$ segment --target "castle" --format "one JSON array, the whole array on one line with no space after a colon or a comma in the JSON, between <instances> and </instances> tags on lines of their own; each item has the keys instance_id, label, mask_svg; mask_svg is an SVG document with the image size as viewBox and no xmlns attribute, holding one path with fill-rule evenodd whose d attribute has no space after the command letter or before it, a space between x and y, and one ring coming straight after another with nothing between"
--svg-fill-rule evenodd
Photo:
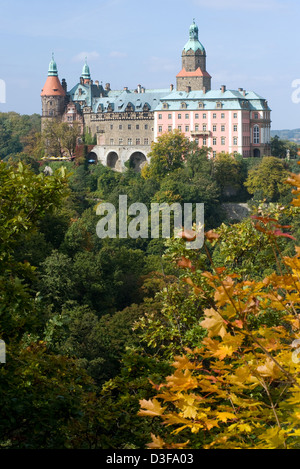
<instances>
[{"instance_id":1,"label":"castle","mask_svg":"<svg viewBox=\"0 0 300 469\"><path fill-rule=\"evenodd\" d=\"M197 26L194 21L189 30L189 38L182 52L182 68L176 77L176 90L173 85L166 89L146 89L140 85L135 89L112 90L108 82L104 87L97 81L92 81L89 65L84 63L80 81L68 92L65 78L60 82L56 63L53 56L50 63L46 82L41 93L42 105L42 127L48 119L58 118L70 124L78 122L82 129L96 137L97 142L89 156L116 170L121 171L125 168L125 163L129 161L136 170L140 169L145 162L149 160L148 155L151 150L151 143L164 133L177 129L190 139L196 141L200 147L205 146L211 148L210 157L214 157L219 153L240 154L244 157L270 155L270 143L271 111L266 100L254 92L242 89L230 90L224 85L218 90L211 90L211 77L206 69L206 51L199 39Z\"/></svg>"}]
</instances>

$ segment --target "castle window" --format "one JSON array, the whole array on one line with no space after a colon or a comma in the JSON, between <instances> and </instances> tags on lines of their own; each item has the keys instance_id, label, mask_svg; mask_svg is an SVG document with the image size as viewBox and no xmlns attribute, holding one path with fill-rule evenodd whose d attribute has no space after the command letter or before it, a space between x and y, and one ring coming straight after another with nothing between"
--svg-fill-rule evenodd
<instances>
[{"instance_id":1,"label":"castle window","mask_svg":"<svg viewBox=\"0 0 300 469\"><path fill-rule=\"evenodd\" d=\"M172 126L168 126L168 132L171 132L172 130Z\"/></svg>"},{"instance_id":2,"label":"castle window","mask_svg":"<svg viewBox=\"0 0 300 469\"><path fill-rule=\"evenodd\" d=\"M189 114L185 114L185 119L189 120L187 119L189 119Z\"/></svg>"},{"instance_id":3,"label":"castle window","mask_svg":"<svg viewBox=\"0 0 300 469\"><path fill-rule=\"evenodd\" d=\"M217 151L213 151L213 158L215 158L217 153L215 152Z\"/></svg>"},{"instance_id":4,"label":"castle window","mask_svg":"<svg viewBox=\"0 0 300 469\"><path fill-rule=\"evenodd\" d=\"M215 125L213 125L213 131L216 132L217 130L217 126Z\"/></svg>"},{"instance_id":5,"label":"castle window","mask_svg":"<svg viewBox=\"0 0 300 469\"><path fill-rule=\"evenodd\" d=\"M148 126L149 128L148 124L145 124L145 130L148 130Z\"/></svg>"},{"instance_id":6,"label":"castle window","mask_svg":"<svg viewBox=\"0 0 300 469\"><path fill-rule=\"evenodd\" d=\"M136 145L140 145L141 144L141 140L142 139L138 138L136 140Z\"/></svg>"},{"instance_id":7,"label":"castle window","mask_svg":"<svg viewBox=\"0 0 300 469\"><path fill-rule=\"evenodd\" d=\"M123 139L121 138L119 138L119 145L123 145Z\"/></svg>"},{"instance_id":8,"label":"castle window","mask_svg":"<svg viewBox=\"0 0 300 469\"><path fill-rule=\"evenodd\" d=\"M234 124L233 129L235 132L238 130L238 126L236 125L235 126Z\"/></svg>"},{"instance_id":9,"label":"castle window","mask_svg":"<svg viewBox=\"0 0 300 469\"><path fill-rule=\"evenodd\" d=\"M234 137L233 140L233 145L237 146L236 145L238 144L238 140L237 137Z\"/></svg>"},{"instance_id":10,"label":"castle window","mask_svg":"<svg viewBox=\"0 0 300 469\"><path fill-rule=\"evenodd\" d=\"M197 112L195 115L195 119L199 119L199 114Z\"/></svg>"},{"instance_id":11,"label":"castle window","mask_svg":"<svg viewBox=\"0 0 300 469\"><path fill-rule=\"evenodd\" d=\"M185 126L185 131L188 132L189 132L189 126Z\"/></svg>"},{"instance_id":12,"label":"castle window","mask_svg":"<svg viewBox=\"0 0 300 469\"><path fill-rule=\"evenodd\" d=\"M254 116L255 119L258 119L258 113L255 113Z\"/></svg>"},{"instance_id":13,"label":"castle window","mask_svg":"<svg viewBox=\"0 0 300 469\"><path fill-rule=\"evenodd\" d=\"M221 145L225 145L225 137L222 137L221 140Z\"/></svg>"},{"instance_id":14,"label":"castle window","mask_svg":"<svg viewBox=\"0 0 300 469\"><path fill-rule=\"evenodd\" d=\"M206 146L207 142L206 138L203 138L203 146Z\"/></svg>"},{"instance_id":15,"label":"castle window","mask_svg":"<svg viewBox=\"0 0 300 469\"><path fill-rule=\"evenodd\" d=\"M149 145L149 139L148 138L144 138L144 145Z\"/></svg>"},{"instance_id":16,"label":"castle window","mask_svg":"<svg viewBox=\"0 0 300 469\"><path fill-rule=\"evenodd\" d=\"M158 117L161 121L162 118L162 114L159 114Z\"/></svg>"},{"instance_id":17,"label":"castle window","mask_svg":"<svg viewBox=\"0 0 300 469\"><path fill-rule=\"evenodd\" d=\"M136 125L136 130L139 130L140 126L138 125Z\"/></svg>"},{"instance_id":18,"label":"castle window","mask_svg":"<svg viewBox=\"0 0 300 469\"><path fill-rule=\"evenodd\" d=\"M199 131L199 126L197 123L195 126L195 131Z\"/></svg>"},{"instance_id":19,"label":"castle window","mask_svg":"<svg viewBox=\"0 0 300 469\"><path fill-rule=\"evenodd\" d=\"M182 116L180 115L182 114L178 114L178 119L181 119Z\"/></svg>"},{"instance_id":20,"label":"castle window","mask_svg":"<svg viewBox=\"0 0 300 469\"><path fill-rule=\"evenodd\" d=\"M202 113L204 114L202 115L203 119L206 119L207 117L206 113Z\"/></svg>"},{"instance_id":21,"label":"castle window","mask_svg":"<svg viewBox=\"0 0 300 469\"><path fill-rule=\"evenodd\" d=\"M234 113L233 116L235 119L238 117L237 113Z\"/></svg>"},{"instance_id":22,"label":"castle window","mask_svg":"<svg viewBox=\"0 0 300 469\"><path fill-rule=\"evenodd\" d=\"M114 145L114 139L110 139L110 145Z\"/></svg>"},{"instance_id":23,"label":"castle window","mask_svg":"<svg viewBox=\"0 0 300 469\"><path fill-rule=\"evenodd\" d=\"M122 130L123 127L121 123L119 126L119 130Z\"/></svg>"},{"instance_id":24,"label":"castle window","mask_svg":"<svg viewBox=\"0 0 300 469\"><path fill-rule=\"evenodd\" d=\"M255 125L253 129L253 142L254 144L258 144L260 143L260 139L259 126L257 125Z\"/></svg>"},{"instance_id":25,"label":"castle window","mask_svg":"<svg viewBox=\"0 0 300 469\"><path fill-rule=\"evenodd\" d=\"M225 114L223 112L221 115L222 120L223 119L225 118Z\"/></svg>"},{"instance_id":26,"label":"castle window","mask_svg":"<svg viewBox=\"0 0 300 469\"><path fill-rule=\"evenodd\" d=\"M213 119L216 119L217 118L217 114L215 113L213 113Z\"/></svg>"},{"instance_id":27,"label":"castle window","mask_svg":"<svg viewBox=\"0 0 300 469\"><path fill-rule=\"evenodd\" d=\"M128 144L129 146L132 145L132 138L128 138Z\"/></svg>"},{"instance_id":28,"label":"castle window","mask_svg":"<svg viewBox=\"0 0 300 469\"><path fill-rule=\"evenodd\" d=\"M208 130L207 129L207 125L205 124L203 124L202 129L204 131Z\"/></svg>"},{"instance_id":29,"label":"castle window","mask_svg":"<svg viewBox=\"0 0 300 469\"><path fill-rule=\"evenodd\" d=\"M224 132L225 130L225 125L221 125L221 131Z\"/></svg>"},{"instance_id":30,"label":"castle window","mask_svg":"<svg viewBox=\"0 0 300 469\"><path fill-rule=\"evenodd\" d=\"M180 131L182 131L182 126L180 124L178 127L179 132Z\"/></svg>"},{"instance_id":31,"label":"castle window","mask_svg":"<svg viewBox=\"0 0 300 469\"><path fill-rule=\"evenodd\" d=\"M213 145L217 145L217 139L215 138L213 138Z\"/></svg>"},{"instance_id":32,"label":"castle window","mask_svg":"<svg viewBox=\"0 0 300 469\"><path fill-rule=\"evenodd\" d=\"M113 130L113 124L110 124L110 130Z\"/></svg>"},{"instance_id":33,"label":"castle window","mask_svg":"<svg viewBox=\"0 0 300 469\"><path fill-rule=\"evenodd\" d=\"M162 131L162 126L159 126L158 130L160 134Z\"/></svg>"},{"instance_id":34,"label":"castle window","mask_svg":"<svg viewBox=\"0 0 300 469\"><path fill-rule=\"evenodd\" d=\"M132 128L131 124L128 124L128 130L131 130L131 126Z\"/></svg>"},{"instance_id":35,"label":"castle window","mask_svg":"<svg viewBox=\"0 0 300 469\"><path fill-rule=\"evenodd\" d=\"M168 119L172 119L172 114L168 114Z\"/></svg>"}]
</instances>

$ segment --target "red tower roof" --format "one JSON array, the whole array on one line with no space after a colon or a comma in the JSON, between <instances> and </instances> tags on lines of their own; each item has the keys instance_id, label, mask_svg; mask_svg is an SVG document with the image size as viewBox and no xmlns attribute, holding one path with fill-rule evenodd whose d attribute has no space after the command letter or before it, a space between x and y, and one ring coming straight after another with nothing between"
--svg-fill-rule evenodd
<instances>
[{"instance_id":1,"label":"red tower roof","mask_svg":"<svg viewBox=\"0 0 300 469\"><path fill-rule=\"evenodd\" d=\"M204 71L203 71L199 68L196 70L191 72L187 71L183 68L179 73L177 76L178 77L195 77L199 76L203 77L203 76L211 78L211 77L208 72Z\"/></svg>"},{"instance_id":2,"label":"red tower roof","mask_svg":"<svg viewBox=\"0 0 300 469\"><path fill-rule=\"evenodd\" d=\"M42 90L41 95L42 96L65 96L66 94L62 86L58 77L56 76L48 76L45 84Z\"/></svg>"}]
</instances>

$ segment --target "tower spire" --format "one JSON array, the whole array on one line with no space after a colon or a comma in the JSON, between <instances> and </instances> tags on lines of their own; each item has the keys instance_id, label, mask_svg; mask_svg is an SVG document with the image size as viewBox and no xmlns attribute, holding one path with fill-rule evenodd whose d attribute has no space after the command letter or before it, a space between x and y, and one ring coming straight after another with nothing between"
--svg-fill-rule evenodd
<instances>
[{"instance_id":1,"label":"tower spire","mask_svg":"<svg viewBox=\"0 0 300 469\"><path fill-rule=\"evenodd\" d=\"M182 70L177 76L177 90L180 91L206 90L207 91L211 89L211 77L206 70L206 52L204 47L199 40L198 36L199 30L194 18L189 30L189 40L185 45L182 54Z\"/></svg>"}]
</instances>

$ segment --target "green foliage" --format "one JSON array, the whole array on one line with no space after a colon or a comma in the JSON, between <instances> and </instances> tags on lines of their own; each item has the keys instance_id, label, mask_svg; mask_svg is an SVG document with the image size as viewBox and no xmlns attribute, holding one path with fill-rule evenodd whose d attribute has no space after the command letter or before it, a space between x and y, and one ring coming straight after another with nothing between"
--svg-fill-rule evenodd
<instances>
[{"instance_id":1,"label":"green foliage","mask_svg":"<svg viewBox=\"0 0 300 469\"><path fill-rule=\"evenodd\" d=\"M277 158L271 157L264 157L259 165L250 170L245 184L250 194L254 194L255 198L260 200L264 199L268 202L276 202L281 198L290 194L290 191L285 182L288 177L288 169L285 163Z\"/></svg>"}]
</instances>

